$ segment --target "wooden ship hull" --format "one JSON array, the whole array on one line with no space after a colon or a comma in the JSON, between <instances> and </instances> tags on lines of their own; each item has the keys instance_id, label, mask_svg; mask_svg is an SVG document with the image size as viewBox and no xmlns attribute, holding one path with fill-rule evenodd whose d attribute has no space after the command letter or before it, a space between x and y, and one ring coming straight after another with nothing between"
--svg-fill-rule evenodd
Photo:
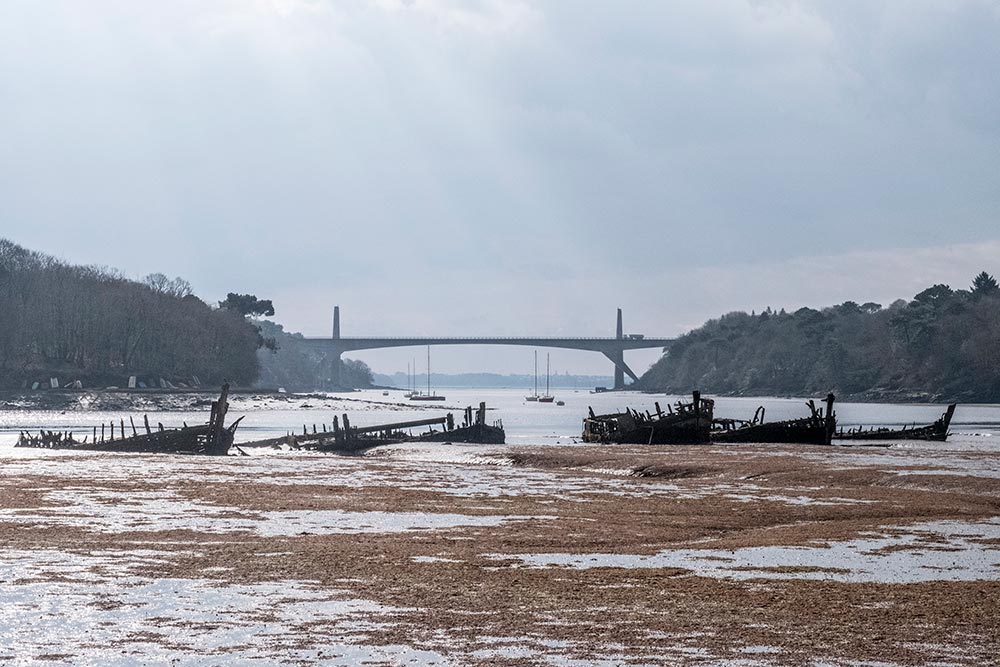
<instances>
[{"instance_id":1,"label":"wooden ship hull","mask_svg":"<svg viewBox=\"0 0 1000 667\"><path fill-rule=\"evenodd\" d=\"M672 407L668 406L668 412L663 412L657 402L655 414L643 413L627 408L625 412L601 415L595 415L591 408L589 417L584 420L582 438L584 442L606 444L700 444L709 442L713 417L714 401L703 398L695 391L691 403L678 403Z\"/></svg>"},{"instance_id":2,"label":"wooden ship hull","mask_svg":"<svg viewBox=\"0 0 1000 667\"><path fill-rule=\"evenodd\" d=\"M505 444L505 433L501 420L489 425L486 421L486 405L482 402L478 409L466 408L462 425L456 428L454 416L450 413L443 417L432 418L361 427L351 425L348 415L343 415L341 419L334 417L331 429L324 426L321 431L314 425L311 433L303 426L303 434L291 434L281 437L239 444L239 447L278 447L284 445L297 449L348 455L356 455L379 446L412 442L434 442L496 444ZM412 429L428 427L426 432L414 434Z\"/></svg>"},{"instance_id":3,"label":"wooden ship hull","mask_svg":"<svg viewBox=\"0 0 1000 667\"><path fill-rule=\"evenodd\" d=\"M166 453L211 455L222 456L227 455L242 417L226 427L224 423L228 408L228 396L229 384L223 386L219 400L212 402L210 416L208 424L165 430L160 423L156 429L151 428L147 415L143 419L144 432L140 433L130 416L132 435L127 437L124 420L119 423L119 438L115 439L115 425L112 421L108 432L102 423L99 436L97 428L93 428L93 439L88 442L89 435L78 441L73 433L42 431L37 437L22 432L15 447L26 447L126 453Z\"/></svg>"},{"instance_id":4,"label":"wooden ship hull","mask_svg":"<svg viewBox=\"0 0 1000 667\"><path fill-rule=\"evenodd\" d=\"M949 429L957 404L950 404L943 415L931 425L903 427L899 429L877 428L866 430L862 427L846 431L842 431L834 435L834 439L847 441L858 440L884 441L899 440L914 440L943 442L947 440Z\"/></svg>"},{"instance_id":5,"label":"wooden ship hull","mask_svg":"<svg viewBox=\"0 0 1000 667\"><path fill-rule=\"evenodd\" d=\"M759 407L751 422L728 419L716 419L711 436L712 442L729 443L764 443L829 445L836 429L836 417L833 408L835 398L833 394L829 394L826 399L826 408L817 408L811 399L807 404L812 414L806 418L773 422L764 422L764 407Z\"/></svg>"}]
</instances>

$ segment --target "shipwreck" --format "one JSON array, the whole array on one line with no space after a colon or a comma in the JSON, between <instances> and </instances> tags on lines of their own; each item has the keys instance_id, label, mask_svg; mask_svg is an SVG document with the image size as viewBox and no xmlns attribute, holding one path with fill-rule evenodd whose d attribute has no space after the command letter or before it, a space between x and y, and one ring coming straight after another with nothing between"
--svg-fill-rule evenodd
<instances>
[{"instance_id":1,"label":"shipwreck","mask_svg":"<svg viewBox=\"0 0 1000 667\"><path fill-rule=\"evenodd\" d=\"M896 429L884 427L866 429L862 426L846 431L842 430L834 435L834 439L848 441L882 441L899 440L946 441L949 434L949 429L957 404L950 404L940 418L931 424L922 426L911 425Z\"/></svg>"},{"instance_id":2,"label":"shipwreck","mask_svg":"<svg viewBox=\"0 0 1000 667\"><path fill-rule=\"evenodd\" d=\"M25 447L130 453L167 453L223 456L228 454L242 417L225 427L225 420L228 410L229 384L222 387L219 399L212 402L209 420L206 424L167 429L159 422L155 428L150 426L148 416L143 416L143 431L137 428L134 419L130 418L131 435L127 434L125 422L121 419L117 425L112 420L107 429L102 422L99 432L95 425L91 434L78 439L73 432L41 431L36 436L22 431L14 447Z\"/></svg>"},{"instance_id":3,"label":"shipwreck","mask_svg":"<svg viewBox=\"0 0 1000 667\"><path fill-rule=\"evenodd\" d=\"M292 448L347 455L357 455L378 446L411 442L432 442L494 444L505 444L505 433L502 420L487 424L487 406L481 402L477 410L467 406L464 412L462 426L457 426L452 413L439 417L359 427L352 425L347 414L342 415L342 419L334 417L331 425L313 426L311 433L305 425L302 433L239 444L243 448L288 446ZM428 427L426 431L414 433L414 429Z\"/></svg>"},{"instance_id":4,"label":"shipwreck","mask_svg":"<svg viewBox=\"0 0 1000 667\"><path fill-rule=\"evenodd\" d=\"M809 400L806 404L810 411L810 415L804 418L771 422L765 422L765 410L763 406L758 407L752 420L722 419L714 420L711 438L712 442L731 443L765 443L829 445L836 430L836 416L833 408L836 397L831 393L825 398L825 408L816 406L814 400Z\"/></svg>"},{"instance_id":5,"label":"shipwreck","mask_svg":"<svg viewBox=\"0 0 1000 667\"><path fill-rule=\"evenodd\" d=\"M656 413L641 412L628 408L623 412L595 416L592 407L583 423L583 441L588 443L643 444L699 444L709 442L713 418L714 403L711 399L703 398L698 391L693 391L691 403L684 403L679 401L665 412L661 410L659 403L655 403Z\"/></svg>"}]
</instances>

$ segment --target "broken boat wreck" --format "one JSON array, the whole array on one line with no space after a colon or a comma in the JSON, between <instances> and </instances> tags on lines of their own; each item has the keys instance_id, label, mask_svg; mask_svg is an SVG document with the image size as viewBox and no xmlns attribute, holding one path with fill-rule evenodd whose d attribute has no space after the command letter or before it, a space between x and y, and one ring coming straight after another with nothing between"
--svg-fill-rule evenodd
<instances>
[{"instance_id":1,"label":"broken boat wreck","mask_svg":"<svg viewBox=\"0 0 1000 667\"><path fill-rule=\"evenodd\" d=\"M233 444L234 434L243 416L226 427L225 420L228 410L229 384L222 387L219 399L212 402L208 424L171 429L166 429L159 423L155 429L151 427L147 416L142 417L144 432L140 433L131 417L129 419L132 435L126 435L125 420L120 420L118 425L118 438L115 437L116 425L112 420L107 431L102 422L99 433L97 427L93 428L92 436L85 436L79 441L72 432L41 431L37 436L22 432L15 447L26 447L131 453L166 453L212 455L225 456Z\"/></svg>"},{"instance_id":2,"label":"broken boat wreck","mask_svg":"<svg viewBox=\"0 0 1000 667\"><path fill-rule=\"evenodd\" d=\"M462 426L456 428L453 414L449 413L443 417L407 421L362 427L352 426L347 414L343 415L341 421L334 417L331 429L324 425L320 431L314 424L311 432L303 425L303 434L291 434L281 437L245 443L241 443L241 447L278 447L285 445L293 448L340 454L359 454L369 449L383 445L411 442L431 442L497 444L505 444L505 433L501 420L489 425L486 420L487 404L481 403L476 411L471 407L465 408ZM414 434L413 429L428 426L428 431Z\"/></svg>"},{"instance_id":3,"label":"broken boat wreck","mask_svg":"<svg viewBox=\"0 0 1000 667\"><path fill-rule=\"evenodd\" d=\"M486 423L486 403L480 403L479 409L465 408L462 426L457 427L452 413L440 417L361 427L353 426L345 413L340 421L334 416L331 429L318 430L314 424L311 434L303 425L303 433L234 445L234 434L243 417L225 426L228 409L229 384L223 386L219 399L213 402L207 424L168 429L158 422L155 428L150 426L148 416L143 416L141 429L136 427L136 420L129 418L131 434L127 435L125 419L95 427L91 434L79 439L71 432L43 430L36 435L22 431L14 447L22 447L127 453L157 453L225 456L234 447L243 455L243 448L289 445L293 448L344 454L357 454L380 445L410 442L430 442L504 444L505 436L502 421ZM427 426L429 430L414 433L413 429Z\"/></svg>"},{"instance_id":4,"label":"broken boat wreck","mask_svg":"<svg viewBox=\"0 0 1000 667\"><path fill-rule=\"evenodd\" d=\"M836 416L833 409L835 397L832 393L825 398L826 408L817 407L812 399L806 403L811 415L804 418L771 422L764 422L765 410L763 406L758 407L752 420L748 421L733 419L715 419L711 436L712 442L737 443L772 443L829 445L836 429Z\"/></svg>"},{"instance_id":5,"label":"broken boat wreck","mask_svg":"<svg viewBox=\"0 0 1000 667\"><path fill-rule=\"evenodd\" d=\"M589 418L584 419L583 441L588 443L617 444L702 444L712 442L724 443L795 444L830 445L835 441L861 441L860 446L888 446L875 444L881 441L908 440L945 441L956 406L952 403L938 420L927 426L909 426L897 429L858 427L854 429L837 432L837 418L834 409L835 395L827 394L824 408L811 399L806 404L811 414L802 418L770 422L765 421L765 407L759 406L751 420L714 417L714 401L703 398L696 390L691 403L678 403L664 414L656 402L656 415L628 408L623 412L596 416L591 408Z\"/></svg>"},{"instance_id":6,"label":"broken boat wreck","mask_svg":"<svg viewBox=\"0 0 1000 667\"><path fill-rule=\"evenodd\" d=\"M884 427L866 429L860 426L846 431L842 430L834 435L834 439L849 441L884 441L897 440L946 441L949 434L949 427L955 411L957 404L950 404L943 415L930 425L920 426L916 425L894 429Z\"/></svg>"},{"instance_id":7,"label":"broken boat wreck","mask_svg":"<svg viewBox=\"0 0 1000 667\"><path fill-rule=\"evenodd\" d=\"M590 408L588 417L584 419L583 441L588 443L617 444L699 444L708 442L713 421L714 402L710 399L702 398L699 391L694 391L690 403L677 402L672 408L669 404L667 412L663 412L656 402L656 414L642 413L628 407L625 412L597 415Z\"/></svg>"},{"instance_id":8,"label":"broken boat wreck","mask_svg":"<svg viewBox=\"0 0 1000 667\"><path fill-rule=\"evenodd\" d=\"M656 413L641 412L628 408L623 412L595 416L593 409L584 421L583 440L588 443L615 444L703 444L711 442L742 443L784 443L829 445L836 428L836 418L833 408L834 394L827 395L825 408L819 407L811 400L806 404L811 414L803 418L769 423L764 421L765 408L759 407L751 421L714 417L714 401L701 396L700 392L694 390L691 403L677 403L665 412L655 402Z\"/></svg>"}]
</instances>

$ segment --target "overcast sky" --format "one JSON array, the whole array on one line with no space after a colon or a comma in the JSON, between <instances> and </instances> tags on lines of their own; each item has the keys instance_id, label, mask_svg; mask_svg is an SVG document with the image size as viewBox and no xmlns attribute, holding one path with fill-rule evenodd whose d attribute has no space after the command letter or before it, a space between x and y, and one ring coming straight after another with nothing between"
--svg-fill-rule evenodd
<instances>
[{"instance_id":1,"label":"overcast sky","mask_svg":"<svg viewBox=\"0 0 1000 667\"><path fill-rule=\"evenodd\" d=\"M328 336L333 304L342 305L344 334L601 335L613 333L615 306L625 308L626 330L673 336L729 310L827 305L849 299L887 303L937 281L965 287L978 270L1000 271L1000 0L721 0L628 2L483 0L149 0L4 0L0 5L0 236L74 262L112 265L135 277L156 271L187 278L207 301L236 290L274 299L278 320L290 330ZM450 349L435 352L436 370L530 370L530 350ZM557 370L610 372L600 355L554 352ZM403 369L413 350L361 354L379 371ZM628 356L641 368L657 355Z\"/></svg>"}]
</instances>

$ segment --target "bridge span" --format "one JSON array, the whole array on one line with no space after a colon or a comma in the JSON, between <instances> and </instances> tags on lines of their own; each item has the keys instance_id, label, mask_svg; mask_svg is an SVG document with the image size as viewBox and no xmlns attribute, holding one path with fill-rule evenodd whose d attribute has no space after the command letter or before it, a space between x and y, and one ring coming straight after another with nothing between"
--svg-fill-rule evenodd
<instances>
[{"instance_id":1,"label":"bridge span","mask_svg":"<svg viewBox=\"0 0 1000 667\"><path fill-rule=\"evenodd\" d=\"M674 340L666 338L651 338L635 334L624 335L621 308L617 312L616 337L344 337L340 335L340 307L335 305L334 314L333 336L329 338L306 338L305 343L322 349L331 357L334 384L340 385L340 358L345 352L385 348L437 345L511 345L582 350L602 353L615 365L614 388L622 390L625 386L624 378L626 374L635 382L639 378L625 362L624 351L630 350L668 347Z\"/></svg>"}]
</instances>

